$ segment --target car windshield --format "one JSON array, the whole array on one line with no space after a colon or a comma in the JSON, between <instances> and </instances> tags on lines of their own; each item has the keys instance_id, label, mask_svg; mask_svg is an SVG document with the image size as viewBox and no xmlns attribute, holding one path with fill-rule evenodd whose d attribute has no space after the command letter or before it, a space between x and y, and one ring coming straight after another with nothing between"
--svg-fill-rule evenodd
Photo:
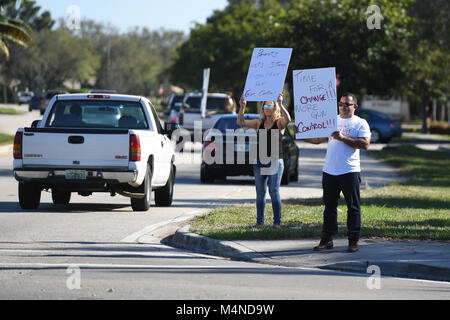
<instances>
[{"instance_id":1,"label":"car windshield","mask_svg":"<svg viewBox=\"0 0 450 320\"><path fill-rule=\"evenodd\" d=\"M145 117L141 104L136 102L106 101L89 101L80 100L76 101L57 101L53 107L46 123L46 127L65 127L88 128L116 128L139 129L148 129L148 124Z\"/></svg>"},{"instance_id":2,"label":"car windshield","mask_svg":"<svg viewBox=\"0 0 450 320\"><path fill-rule=\"evenodd\" d=\"M215 110L220 111L224 110L228 99L224 97L208 97L207 100L206 110ZM195 109L200 109L201 105L201 97L189 97L186 101L190 108Z\"/></svg>"},{"instance_id":3,"label":"car windshield","mask_svg":"<svg viewBox=\"0 0 450 320\"><path fill-rule=\"evenodd\" d=\"M227 128L228 129L236 130L240 128L241 128L237 123L237 118L235 117L225 117L227 118L222 118L217 121L214 126L214 129L217 129L223 133L226 133ZM253 117L245 117L245 119L256 119L259 117L257 116Z\"/></svg>"}]
</instances>

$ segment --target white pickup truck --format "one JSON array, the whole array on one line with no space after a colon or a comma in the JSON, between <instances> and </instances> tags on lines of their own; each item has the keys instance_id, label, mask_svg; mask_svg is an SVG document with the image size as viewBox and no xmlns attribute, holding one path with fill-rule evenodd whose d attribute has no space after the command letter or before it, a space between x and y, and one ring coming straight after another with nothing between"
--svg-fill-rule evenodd
<instances>
[{"instance_id":1,"label":"white pickup truck","mask_svg":"<svg viewBox=\"0 0 450 320\"><path fill-rule=\"evenodd\" d=\"M51 190L53 204L69 204L72 191L86 197L95 192L109 192L113 197L116 193L131 198L131 205L134 211L147 211L150 207L152 190L155 190L155 202L157 206L170 206L173 198L173 189L176 173L174 147L166 135L170 133L170 128L163 129L156 112L150 101L144 97L112 94L64 94L53 97L41 121L35 121L30 128L19 128L14 138L14 175L19 184L18 188L20 206L24 209L38 209L42 190Z\"/></svg>"}]
</instances>

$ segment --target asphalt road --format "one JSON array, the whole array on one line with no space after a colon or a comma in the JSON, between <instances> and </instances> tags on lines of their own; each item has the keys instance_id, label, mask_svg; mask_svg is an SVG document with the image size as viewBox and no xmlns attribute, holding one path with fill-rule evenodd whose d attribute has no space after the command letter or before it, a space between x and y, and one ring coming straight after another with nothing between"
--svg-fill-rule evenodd
<instances>
[{"instance_id":1,"label":"asphalt road","mask_svg":"<svg viewBox=\"0 0 450 320\"><path fill-rule=\"evenodd\" d=\"M152 207L147 213L133 213L128 199L120 196L112 197L107 194L96 194L90 197L73 196L69 206L56 206L52 204L50 193L42 192L42 203L38 211L21 211L17 198L17 183L12 176L12 157L0 157L0 299L171 299L194 300L263 299L274 300L297 299L448 299L449 283L384 277L376 279L370 274L365 275L304 268L289 268L233 261L224 258L202 255L162 245L159 240L171 232L181 223L208 210L211 206L254 201L255 193L251 178L238 178L215 184L199 184L198 152L181 155L177 158L178 173L174 193L174 202L171 208ZM310 188L294 183L282 189L282 198L307 194ZM320 162L312 160L315 150L303 154L305 163L311 162L307 168L320 169ZM29 123L29 115L19 116Z\"/></svg>"}]
</instances>

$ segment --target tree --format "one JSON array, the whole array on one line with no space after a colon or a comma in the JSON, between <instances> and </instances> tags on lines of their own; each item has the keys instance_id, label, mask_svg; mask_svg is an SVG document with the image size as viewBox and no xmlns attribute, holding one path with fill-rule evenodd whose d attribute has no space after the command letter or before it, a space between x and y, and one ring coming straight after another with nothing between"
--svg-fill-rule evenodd
<instances>
[{"instance_id":1,"label":"tree","mask_svg":"<svg viewBox=\"0 0 450 320\"><path fill-rule=\"evenodd\" d=\"M30 35L31 29L28 25L21 20L17 19L13 16L9 15L10 13L7 9L16 5L16 1L6 0L1 0L0 3L0 50L4 55L7 61L8 59L9 61L10 53L6 42L10 41L18 45L25 48L29 45L33 45L34 43Z\"/></svg>"},{"instance_id":2,"label":"tree","mask_svg":"<svg viewBox=\"0 0 450 320\"><path fill-rule=\"evenodd\" d=\"M8 16L8 12L6 12L5 8L10 5L15 5L17 1L5 0L0 0L0 50L3 54L7 62L10 57L10 51L7 44L10 42L22 47L25 48L29 45L33 45L34 43L30 35L31 29L22 21L18 19L13 19L13 17ZM0 80L3 84L3 96L4 102L7 102L7 94L8 80L3 74L0 76Z\"/></svg>"},{"instance_id":3,"label":"tree","mask_svg":"<svg viewBox=\"0 0 450 320\"><path fill-rule=\"evenodd\" d=\"M84 82L91 78L95 78L95 74L99 66L99 57L94 54L91 50L88 43L82 39L72 36L68 30L64 28L60 28L55 30L46 30L42 32L37 36L39 40L37 59L39 67L39 76L45 84L46 89L53 89L61 86L65 80L70 80Z\"/></svg>"},{"instance_id":4,"label":"tree","mask_svg":"<svg viewBox=\"0 0 450 320\"><path fill-rule=\"evenodd\" d=\"M185 40L184 32L166 30L162 29L154 31L145 28L141 29L137 28L121 35L116 29L89 21L81 23L81 37L92 42L93 52L100 57L100 66L97 72L97 87L112 89L125 93L144 95L148 95L163 83L169 82L166 70L171 64L175 49L179 45Z\"/></svg>"},{"instance_id":5,"label":"tree","mask_svg":"<svg viewBox=\"0 0 450 320\"><path fill-rule=\"evenodd\" d=\"M217 10L207 20L205 25L197 24L191 31L189 40L184 43L178 49L174 64L170 71L174 79L181 85L190 89L200 89L202 82L202 69L211 67L210 90L232 90L235 99L239 99L243 89L253 48L259 46L267 46L272 32L271 28L277 16L283 9L277 1L267 1L260 9L251 1L236 1L231 3L222 11Z\"/></svg>"},{"instance_id":6,"label":"tree","mask_svg":"<svg viewBox=\"0 0 450 320\"><path fill-rule=\"evenodd\" d=\"M406 94L412 103L418 103L423 122L422 132L428 132L428 124L427 119L430 115L432 107L432 100L441 100L442 104L448 104L450 99L449 94L450 84L448 75L450 72L450 18L450 3L445 0L426 1L424 0L415 0L408 8L408 13L414 19L410 27L412 34L408 42L408 47L403 51L404 65L404 70L407 80L404 85Z\"/></svg>"},{"instance_id":7,"label":"tree","mask_svg":"<svg viewBox=\"0 0 450 320\"><path fill-rule=\"evenodd\" d=\"M214 12L204 25L198 25L192 30L190 39L180 47L172 70L173 78L192 88L199 88L201 84L201 69L211 67L212 88L232 88L238 98L242 92L253 47L288 47L294 49L288 73L288 82L291 82L292 69L302 69L335 66L341 79L341 89L352 91L358 94L395 94L404 77L401 67L401 52L405 47L405 39L408 39L408 28L409 19L405 10L408 0L392 3L386 0L377 1L383 11L387 13L381 30L370 30L367 26L367 6L356 0L344 0L340 1L326 0L319 1L311 0L262 0L258 1L244 0L232 0L224 10Z\"/></svg>"},{"instance_id":8,"label":"tree","mask_svg":"<svg viewBox=\"0 0 450 320\"><path fill-rule=\"evenodd\" d=\"M0 5L5 15L10 19L19 20L21 21L34 31L40 31L46 29L50 29L54 26L55 22L51 17L50 11L45 11L40 14L41 8L34 0L20 0L20 6L17 6L17 1L0 0Z\"/></svg>"}]
</instances>

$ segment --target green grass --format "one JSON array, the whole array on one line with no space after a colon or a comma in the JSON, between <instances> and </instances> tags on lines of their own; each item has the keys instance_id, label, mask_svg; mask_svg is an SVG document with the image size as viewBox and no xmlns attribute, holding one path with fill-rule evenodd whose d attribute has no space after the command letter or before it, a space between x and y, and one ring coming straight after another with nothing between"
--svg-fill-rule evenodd
<instances>
[{"instance_id":1,"label":"green grass","mask_svg":"<svg viewBox=\"0 0 450 320\"><path fill-rule=\"evenodd\" d=\"M438 151L426 151L410 146L403 147L390 147L380 151L372 151L371 155L391 165L398 167L401 173L409 178L406 182L375 189L362 190L361 195L362 225L361 237L378 237L394 239L450 240L450 169L450 153ZM216 209L206 215L196 218L191 227L191 231L213 238L230 240L235 239L292 239L318 237L321 233L322 227L322 199L296 199L283 201L282 220L282 229L272 229L272 209L270 205L266 206L266 227L258 230L254 227L256 220L256 210L255 205L245 205ZM347 231L346 224L346 211L345 200L341 199L338 216L339 236L345 236Z\"/></svg>"},{"instance_id":2,"label":"green grass","mask_svg":"<svg viewBox=\"0 0 450 320\"><path fill-rule=\"evenodd\" d=\"M14 137L13 136L1 133L0 134L0 145L9 144L13 142L14 141Z\"/></svg>"},{"instance_id":3,"label":"green grass","mask_svg":"<svg viewBox=\"0 0 450 320\"><path fill-rule=\"evenodd\" d=\"M28 113L25 111L20 111L13 108L10 108L0 107L0 114L23 114Z\"/></svg>"}]
</instances>

